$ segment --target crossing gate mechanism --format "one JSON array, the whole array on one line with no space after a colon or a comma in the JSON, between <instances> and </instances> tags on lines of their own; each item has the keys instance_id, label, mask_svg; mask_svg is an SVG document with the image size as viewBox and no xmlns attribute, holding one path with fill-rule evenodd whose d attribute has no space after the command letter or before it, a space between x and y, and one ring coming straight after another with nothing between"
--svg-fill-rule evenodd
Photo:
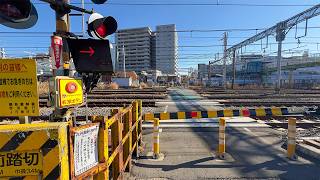
<instances>
[{"instance_id":1,"label":"crossing gate mechanism","mask_svg":"<svg viewBox=\"0 0 320 180\"><path fill-rule=\"evenodd\" d=\"M146 113L144 116L144 120L152 120L155 118L159 118L160 120L179 119L195 119L208 118L229 117L236 117L240 116L247 117L257 117L274 116L278 116L289 115L299 113L305 113L306 109L301 110L297 110L290 108L283 108L274 107L270 108L254 108L250 109L246 108L238 109L228 109L212 111L201 111L179 112L173 112L151 113Z\"/></svg>"}]
</instances>

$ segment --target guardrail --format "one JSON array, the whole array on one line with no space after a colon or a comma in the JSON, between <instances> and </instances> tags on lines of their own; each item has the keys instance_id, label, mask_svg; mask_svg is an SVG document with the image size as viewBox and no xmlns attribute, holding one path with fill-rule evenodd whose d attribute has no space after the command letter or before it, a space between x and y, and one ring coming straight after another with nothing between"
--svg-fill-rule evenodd
<instances>
[{"instance_id":1,"label":"guardrail","mask_svg":"<svg viewBox=\"0 0 320 180\"><path fill-rule=\"evenodd\" d=\"M101 180L110 179L110 173L113 179L122 179L124 171L129 171L131 166L131 161L133 157L139 157L139 149L142 143L142 101L135 101L126 108L113 109L111 116L90 116L92 122L79 126L75 126L75 119L65 122L60 122L29 124L24 124L4 125L0 126L0 179L20 178L37 179L59 179L63 180L76 179L97 179Z\"/></svg>"},{"instance_id":2,"label":"guardrail","mask_svg":"<svg viewBox=\"0 0 320 180\"><path fill-rule=\"evenodd\" d=\"M123 179L123 172L130 171L132 157L139 157L139 147L142 142L142 101L134 101L129 107L112 110L112 116L108 118L107 116L93 116L92 119L93 123L77 127L72 127L71 130L70 142L71 164L71 179L81 179L89 177L94 177L98 179L109 179L109 173L112 172L112 179ZM96 125L99 124L98 149L99 164L84 172L78 175L74 172L75 167L74 160L73 142L74 133L76 130L83 129Z\"/></svg>"}]
</instances>

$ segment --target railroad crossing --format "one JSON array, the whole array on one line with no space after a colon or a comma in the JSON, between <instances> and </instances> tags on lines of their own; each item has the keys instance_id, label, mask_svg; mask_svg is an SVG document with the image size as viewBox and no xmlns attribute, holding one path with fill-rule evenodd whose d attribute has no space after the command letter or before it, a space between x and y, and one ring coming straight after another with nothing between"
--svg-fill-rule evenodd
<instances>
[{"instance_id":1,"label":"railroad crossing","mask_svg":"<svg viewBox=\"0 0 320 180\"><path fill-rule=\"evenodd\" d=\"M4 52L1 48L0 74L0 179L17 180L29 179L59 180L152 179L320 179L320 131L319 89L283 88L287 80L281 78L281 70L296 70L307 66L318 65L318 61L300 65L292 65L282 68L282 46L288 32L296 25L296 38L300 47L300 38L307 36L308 20L319 15L320 5L316 5L286 20L279 23L228 49L228 32L224 30L223 45L224 49L222 74L212 75L211 65L221 60L209 61L208 77L201 77L201 69L198 73L201 83L195 84L194 73L190 71L187 77L187 83L183 84L181 75L167 73L163 76L156 70L163 64L167 65L163 71L167 70L170 62L155 62L155 71L149 74L143 70L149 64L143 64L138 73L126 71L126 65L136 65L136 59L134 63L125 63L133 53L131 51L140 51L142 47L159 61L158 48L173 48L176 53L176 46L159 47L159 37L164 33L176 41L176 32L175 25L158 26L156 32L151 32L151 28L141 28L147 31L149 43L146 47L128 37L130 44L117 43L132 30L120 31L116 20L112 17L99 14L94 10L88 10L83 6L88 3L83 0L81 8L66 0L40 0L41 4L27 0L5 0L0 3L0 24L12 29L21 30L35 26L39 18L37 8L33 5L45 5L54 13L56 28L48 37L51 41L48 55L41 55L48 58L51 75L47 77L37 71L39 64L36 59L15 57L4 58ZM277 86L268 89L257 86L236 87L236 51L254 42L268 37L275 34L278 47L277 66ZM72 33L70 20L71 16L82 16L82 35ZM304 36L297 35L298 27L300 22L306 22ZM114 54L113 45L107 37L115 33L117 41ZM263 77L250 71L249 81L256 78L262 81ZM107 0L90 0L96 6L104 4ZM232 67L227 68L227 57L232 53ZM88 14L87 29L88 34L84 33L85 15ZM116 72L120 63L122 57L123 72ZM273 73L276 68L267 68L267 73ZM261 42L261 50L267 48L269 43L267 38L266 48ZM288 85L292 85L292 73L291 71ZM132 42L140 45L136 48L131 48ZM125 5L125 3L110 3L110 5ZM232 79L232 85L229 89L228 79ZM314 70L307 75L318 75ZM179 32L190 32L192 37L193 30ZM140 6L150 6L141 2ZM135 36L140 35L135 28ZM220 32L220 29L208 32ZM173 70L178 64L172 64ZM309 57L305 52L302 57Z\"/></svg>"},{"instance_id":2,"label":"railroad crossing","mask_svg":"<svg viewBox=\"0 0 320 180\"><path fill-rule=\"evenodd\" d=\"M160 127L162 131L160 134L160 152L164 154L164 159L158 161L152 159L152 146L153 138L152 127L145 122L144 141L146 144L145 151L140 159L134 161L131 175L133 179L155 179L159 178L164 179L215 179L219 178L228 179L267 179L271 178L290 179L319 179L318 171L320 170L319 164L299 156L298 161L292 161L286 157L286 149L282 147L285 141L280 133L269 126L254 119L248 118L235 118L227 119L226 138L226 159L220 160L216 154L218 145L219 125L217 118L203 120L199 119L185 120L166 120L160 121ZM188 89L169 89L170 106L168 106L167 111L186 110L195 110L213 108L212 106L203 105L200 99L202 99L196 92ZM198 100L196 105L194 99ZM182 106L181 98L184 102Z\"/></svg>"}]
</instances>

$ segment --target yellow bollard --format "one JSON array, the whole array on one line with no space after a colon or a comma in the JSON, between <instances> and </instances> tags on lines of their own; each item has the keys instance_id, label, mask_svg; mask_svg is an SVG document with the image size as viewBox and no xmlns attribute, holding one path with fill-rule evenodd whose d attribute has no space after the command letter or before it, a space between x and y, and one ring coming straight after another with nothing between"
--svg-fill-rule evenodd
<instances>
[{"instance_id":1,"label":"yellow bollard","mask_svg":"<svg viewBox=\"0 0 320 180\"><path fill-rule=\"evenodd\" d=\"M224 118L220 118L219 121L219 141L218 152L218 156L219 158L224 159L225 157L224 158L225 152L225 135L226 123L226 119Z\"/></svg>"},{"instance_id":2,"label":"yellow bollard","mask_svg":"<svg viewBox=\"0 0 320 180\"><path fill-rule=\"evenodd\" d=\"M297 157L295 153L296 145L296 118L289 118L288 123L288 133L287 150L287 154L288 158L293 159L297 159Z\"/></svg>"},{"instance_id":3,"label":"yellow bollard","mask_svg":"<svg viewBox=\"0 0 320 180\"><path fill-rule=\"evenodd\" d=\"M155 118L154 121L153 139L153 157L156 159L158 159L160 155L160 148L159 144L160 140L160 127L159 129L160 122L158 118Z\"/></svg>"}]
</instances>

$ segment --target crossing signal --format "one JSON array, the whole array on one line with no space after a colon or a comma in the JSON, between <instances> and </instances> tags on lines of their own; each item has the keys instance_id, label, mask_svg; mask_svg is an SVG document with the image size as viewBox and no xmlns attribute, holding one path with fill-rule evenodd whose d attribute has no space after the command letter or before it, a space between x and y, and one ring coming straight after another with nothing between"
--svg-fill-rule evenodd
<instances>
[{"instance_id":1,"label":"crossing signal","mask_svg":"<svg viewBox=\"0 0 320 180\"><path fill-rule=\"evenodd\" d=\"M32 3L28 0L1 0L0 3L0 24L4 25L5 26L17 29L25 29L30 28L35 25L38 19L38 15L36 10Z\"/></svg>"},{"instance_id":2,"label":"crossing signal","mask_svg":"<svg viewBox=\"0 0 320 180\"><path fill-rule=\"evenodd\" d=\"M111 56L110 47L110 43L108 40L86 39L78 39L68 38L67 41L77 72L82 73L97 73L108 74L113 73L113 64Z\"/></svg>"},{"instance_id":3,"label":"crossing signal","mask_svg":"<svg viewBox=\"0 0 320 180\"><path fill-rule=\"evenodd\" d=\"M90 0L95 4L102 4L106 2L108 0Z\"/></svg>"},{"instance_id":4,"label":"crossing signal","mask_svg":"<svg viewBox=\"0 0 320 180\"><path fill-rule=\"evenodd\" d=\"M94 13L89 17L88 24L88 34L92 37L96 38L97 39L104 39L109 35L113 34L117 29L117 22L112 16L104 17L100 14L96 13Z\"/></svg>"}]
</instances>

